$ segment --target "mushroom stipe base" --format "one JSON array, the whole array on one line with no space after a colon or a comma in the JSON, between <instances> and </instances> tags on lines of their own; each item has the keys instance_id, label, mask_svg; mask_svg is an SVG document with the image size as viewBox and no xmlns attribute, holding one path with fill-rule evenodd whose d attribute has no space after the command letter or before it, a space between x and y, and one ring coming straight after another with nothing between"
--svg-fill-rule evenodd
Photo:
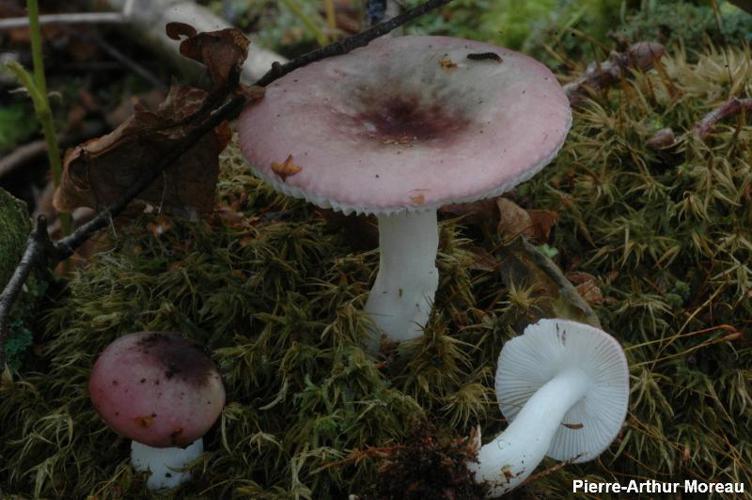
<instances>
[{"instance_id":1,"label":"mushroom stipe base","mask_svg":"<svg viewBox=\"0 0 752 500\"><path fill-rule=\"evenodd\" d=\"M377 350L381 333L385 334L388 340L398 342L412 339L421 335L430 315L439 280L438 271L435 265L439 236L436 210L428 210L420 212L379 216L379 270L364 309L376 325L368 344L372 350Z\"/></svg>"}]
</instances>

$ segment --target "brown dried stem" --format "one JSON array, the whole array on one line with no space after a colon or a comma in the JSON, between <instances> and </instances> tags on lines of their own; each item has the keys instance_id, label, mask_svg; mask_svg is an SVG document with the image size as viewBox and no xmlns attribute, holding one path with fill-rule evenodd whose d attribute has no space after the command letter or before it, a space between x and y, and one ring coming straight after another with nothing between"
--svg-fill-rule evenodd
<instances>
[{"instance_id":1,"label":"brown dried stem","mask_svg":"<svg viewBox=\"0 0 752 500\"><path fill-rule=\"evenodd\" d=\"M694 131L698 138L705 139L711 132L717 122L725 118L741 112L752 112L752 98L748 98L740 99L735 97L728 100L704 116L694 127Z\"/></svg>"}]
</instances>

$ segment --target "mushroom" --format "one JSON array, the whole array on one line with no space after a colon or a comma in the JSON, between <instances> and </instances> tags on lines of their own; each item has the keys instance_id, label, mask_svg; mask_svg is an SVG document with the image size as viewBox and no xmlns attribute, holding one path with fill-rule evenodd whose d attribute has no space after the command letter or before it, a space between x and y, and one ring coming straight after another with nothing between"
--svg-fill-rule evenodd
<instances>
[{"instance_id":1,"label":"mushroom","mask_svg":"<svg viewBox=\"0 0 752 500\"><path fill-rule=\"evenodd\" d=\"M90 396L96 410L104 421L116 432L132 440L131 453L132 464L137 471L152 471L146 485L152 490L175 487L190 478L190 473L180 470L203 453L203 436L217 419L225 403L225 392L219 372L214 364L200 349L177 333L167 332L140 332L126 335L115 340L101 353L94 366L89 381Z\"/></svg>"},{"instance_id":2,"label":"mushroom","mask_svg":"<svg viewBox=\"0 0 752 500\"><path fill-rule=\"evenodd\" d=\"M281 192L345 213L378 215L380 238L380 268L365 307L377 328L392 340L401 341L419 336L428 320L439 280L435 263L438 247L437 209L446 204L467 202L499 195L533 176L556 156L572 123L569 102L553 74L544 65L520 53L484 43L450 37L406 36L382 38L350 53L310 64L277 80L266 89L265 99L246 108L238 119L239 146L257 175ZM378 346L378 334L371 341Z\"/></svg>"},{"instance_id":3,"label":"mushroom","mask_svg":"<svg viewBox=\"0 0 752 500\"><path fill-rule=\"evenodd\" d=\"M469 465L477 481L490 484L490 496L498 496L521 484L547 455L557 460L577 463L593 460L607 448L617 435L626 417L629 393L628 366L622 349L615 339L603 331L588 325L561 319L544 319L526 328L524 334L507 342L501 351L496 374L496 392L502 413L510 423L506 430L478 451L478 462Z\"/></svg>"}]
</instances>

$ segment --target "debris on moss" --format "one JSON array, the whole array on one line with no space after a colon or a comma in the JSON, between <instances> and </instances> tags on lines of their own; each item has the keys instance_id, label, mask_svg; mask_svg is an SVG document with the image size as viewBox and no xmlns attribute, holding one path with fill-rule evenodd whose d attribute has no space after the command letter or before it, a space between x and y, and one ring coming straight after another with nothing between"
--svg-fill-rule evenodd
<instances>
[{"instance_id":1,"label":"debris on moss","mask_svg":"<svg viewBox=\"0 0 752 500\"><path fill-rule=\"evenodd\" d=\"M379 462L378 477L373 495L363 495L363 498L419 500L430 498L450 500L486 498L487 485L477 483L468 467L469 462L477 459L477 452L469 437L462 438L440 435L434 425L423 423L416 426L403 444L377 449L357 450L351 453L349 459L354 460L367 458Z\"/></svg>"}]
</instances>

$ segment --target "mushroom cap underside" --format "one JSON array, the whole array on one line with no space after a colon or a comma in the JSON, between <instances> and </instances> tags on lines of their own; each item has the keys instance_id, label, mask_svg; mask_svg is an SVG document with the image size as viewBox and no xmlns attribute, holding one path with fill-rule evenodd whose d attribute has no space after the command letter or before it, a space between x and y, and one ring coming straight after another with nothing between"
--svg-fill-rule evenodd
<instances>
[{"instance_id":1,"label":"mushroom cap underside","mask_svg":"<svg viewBox=\"0 0 752 500\"><path fill-rule=\"evenodd\" d=\"M557 460L583 462L594 459L609 446L618 433L626 417L629 394L628 365L622 348L615 339L603 331L588 325L562 319L542 319L538 323L528 326L522 335L506 342L500 354L496 376L496 392L503 415L511 422L528 399L541 387L560 373L573 369L581 370L589 379L589 386L586 394L566 414L550 445L547 455Z\"/></svg>"}]
</instances>

